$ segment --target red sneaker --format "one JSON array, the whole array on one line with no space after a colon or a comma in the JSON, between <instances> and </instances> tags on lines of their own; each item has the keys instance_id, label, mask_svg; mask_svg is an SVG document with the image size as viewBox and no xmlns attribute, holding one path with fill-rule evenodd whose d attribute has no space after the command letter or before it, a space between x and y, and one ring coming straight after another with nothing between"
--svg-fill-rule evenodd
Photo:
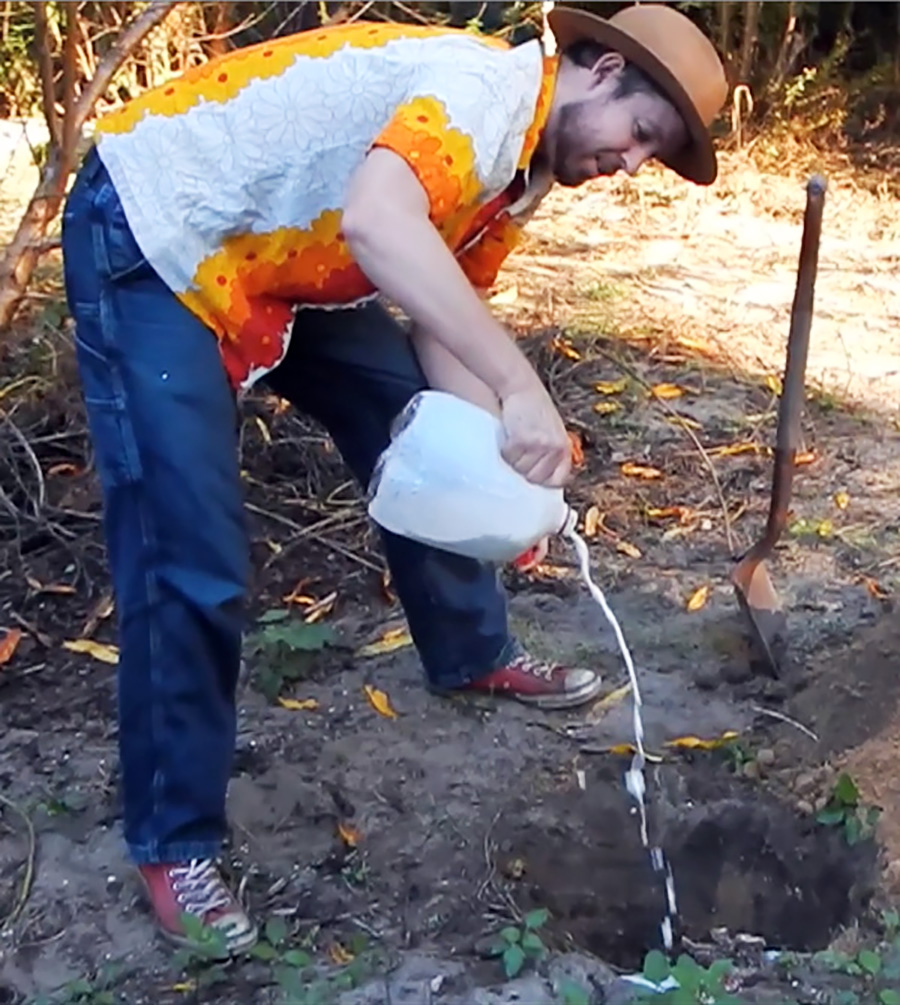
<instances>
[{"instance_id":1,"label":"red sneaker","mask_svg":"<svg viewBox=\"0 0 900 1005\"><path fill-rule=\"evenodd\" d=\"M521 653L504 666L469 684L467 690L504 695L524 703L547 709L566 709L586 703L598 695L602 687L601 676L591 670L567 668L542 661L526 653Z\"/></svg>"},{"instance_id":2,"label":"red sneaker","mask_svg":"<svg viewBox=\"0 0 900 1005\"><path fill-rule=\"evenodd\" d=\"M207 859L174 864L155 864L139 866L139 872L143 880L162 935L169 941L179 946L191 946L192 941L185 931L182 920L182 914L190 914L200 919L204 925L215 929L222 934L226 955L238 954L251 948L257 940L257 929L226 885L215 863Z\"/></svg>"}]
</instances>

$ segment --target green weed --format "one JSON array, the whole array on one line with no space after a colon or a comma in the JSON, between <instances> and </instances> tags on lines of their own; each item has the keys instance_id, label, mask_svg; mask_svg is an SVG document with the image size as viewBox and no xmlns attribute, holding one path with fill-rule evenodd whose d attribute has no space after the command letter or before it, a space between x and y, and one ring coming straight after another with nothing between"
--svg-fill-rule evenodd
<instances>
[{"instance_id":1,"label":"green weed","mask_svg":"<svg viewBox=\"0 0 900 1005\"><path fill-rule=\"evenodd\" d=\"M818 822L824 825L841 828L848 844L853 845L872 834L881 812L878 807L866 807L860 804L860 793L854 781L848 774L844 773L838 779L833 788L827 804L817 815Z\"/></svg>"},{"instance_id":2,"label":"green weed","mask_svg":"<svg viewBox=\"0 0 900 1005\"><path fill-rule=\"evenodd\" d=\"M526 915L522 924L507 926L500 931L498 938L492 947L493 954L501 958L505 973L508 979L512 979L520 973L528 960L539 960L547 954L547 949L538 931L547 923L549 912L542 908L531 911Z\"/></svg>"},{"instance_id":3,"label":"green weed","mask_svg":"<svg viewBox=\"0 0 900 1005\"><path fill-rule=\"evenodd\" d=\"M320 624L308 624L291 616L289 611L282 609L274 609L263 614L259 621L262 627L249 638L247 644L248 655L257 658L258 666L255 673L256 684L269 701L274 702L286 684L307 678L311 674L316 655L335 641L335 633L329 626Z\"/></svg>"},{"instance_id":4,"label":"green weed","mask_svg":"<svg viewBox=\"0 0 900 1005\"><path fill-rule=\"evenodd\" d=\"M724 983L732 969L731 960L717 960L706 969L688 955L682 954L673 965L662 952L655 950L648 953L644 961L643 975L647 980L659 985L671 977L679 985L661 992L642 989L638 992L638 1002L642 1005L700 1005L742 1005L741 999L728 991Z\"/></svg>"}]
</instances>

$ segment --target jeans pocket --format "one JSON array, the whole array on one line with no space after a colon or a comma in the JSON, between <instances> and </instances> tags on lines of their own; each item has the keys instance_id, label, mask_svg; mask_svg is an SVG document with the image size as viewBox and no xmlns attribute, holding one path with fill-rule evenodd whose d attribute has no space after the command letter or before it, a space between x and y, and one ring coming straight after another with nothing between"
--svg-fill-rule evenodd
<instances>
[{"instance_id":1,"label":"jeans pocket","mask_svg":"<svg viewBox=\"0 0 900 1005\"><path fill-rule=\"evenodd\" d=\"M100 186L95 197L95 208L99 219L106 278L115 283L123 283L154 275L154 271L135 238L118 195L112 182L108 178Z\"/></svg>"}]
</instances>

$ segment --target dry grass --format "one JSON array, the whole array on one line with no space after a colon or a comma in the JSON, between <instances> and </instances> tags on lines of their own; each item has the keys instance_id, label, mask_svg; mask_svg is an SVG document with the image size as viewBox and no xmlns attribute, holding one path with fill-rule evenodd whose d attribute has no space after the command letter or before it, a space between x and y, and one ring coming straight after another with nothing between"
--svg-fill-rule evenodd
<instances>
[{"instance_id":1,"label":"dry grass","mask_svg":"<svg viewBox=\"0 0 900 1005\"><path fill-rule=\"evenodd\" d=\"M782 173L759 167L751 154L723 154L719 180L707 190L690 185L662 170L646 169L638 177L604 180L574 191L557 189L546 200L530 227L528 238L509 262L494 298L495 307L516 327L553 326L584 334L603 332L646 341L659 357L709 358L734 370L762 374L778 373L783 365L808 173L820 169L829 179L809 367L810 382L828 394L894 412L900 401L900 343L893 334L900 319L900 294L895 277L900 258L900 199L890 191L888 180L861 176L842 158L794 160Z\"/></svg>"}]
</instances>

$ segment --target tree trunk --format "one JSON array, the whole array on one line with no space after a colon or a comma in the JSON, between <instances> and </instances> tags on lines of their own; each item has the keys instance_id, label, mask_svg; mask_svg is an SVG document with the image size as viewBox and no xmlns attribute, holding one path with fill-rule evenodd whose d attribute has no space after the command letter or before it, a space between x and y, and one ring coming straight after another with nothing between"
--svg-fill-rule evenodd
<instances>
[{"instance_id":1,"label":"tree trunk","mask_svg":"<svg viewBox=\"0 0 900 1005\"><path fill-rule=\"evenodd\" d=\"M215 57L223 54L228 51L229 45L227 35L231 27L232 2L218 2L213 5L211 32L208 47L210 56Z\"/></svg>"},{"instance_id":2,"label":"tree trunk","mask_svg":"<svg viewBox=\"0 0 900 1005\"><path fill-rule=\"evenodd\" d=\"M59 123L51 93L48 103L48 88L44 89L45 111L52 106L51 140L40 180L0 264L0 332L8 327L25 295L29 281L42 251L41 242L60 210L83 127L99 98L106 90L117 71L151 29L163 20L177 3L158 0L124 28L118 40L101 62L94 77L88 81L76 101L74 95L74 80L76 47L79 34L73 25L78 16L76 4L67 5L68 21L64 46L65 66L65 93L64 122ZM39 53L45 48L49 58L49 28L43 3L35 3ZM52 85L52 59L49 78Z\"/></svg>"},{"instance_id":3,"label":"tree trunk","mask_svg":"<svg viewBox=\"0 0 900 1005\"><path fill-rule=\"evenodd\" d=\"M758 29L761 0L746 0L744 8L744 19L743 34L737 78L737 82L747 84L752 70L753 59L758 39Z\"/></svg>"},{"instance_id":4,"label":"tree trunk","mask_svg":"<svg viewBox=\"0 0 900 1005\"><path fill-rule=\"evenodd\" d=\"M775 95L779 92L787 75L790 71L795 52L794 46L797 22L796 7L794 0L790 0L787 10L785 28L777 57L769 79L769 92Z\"/></svg>"}]
</instances>

